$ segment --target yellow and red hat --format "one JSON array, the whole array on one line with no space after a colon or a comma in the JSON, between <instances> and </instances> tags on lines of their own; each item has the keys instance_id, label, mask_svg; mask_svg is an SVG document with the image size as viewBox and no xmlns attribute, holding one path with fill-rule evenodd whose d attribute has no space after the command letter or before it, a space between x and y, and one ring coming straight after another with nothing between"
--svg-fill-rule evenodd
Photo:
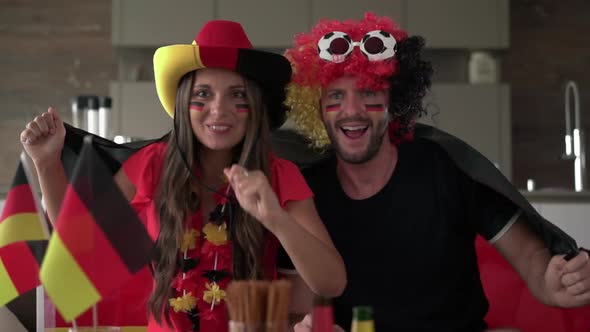
<instances>
[{"instance_id":1,"label":"yellow and red hat","mask_svg":"<svg viewBox=\"0 0 590 332\"><path fill-rule=\"evenodd\" d=\"M285 121L285 107L283 103L286 94L285 89L291 77L291 66L287 59L282 55L254 49L242 26L236 22L221 20L214 20L206 23L197 35L192 44L184 44L164 46L157 49L153 57L156 88L159 99L166 112L174 118L177 88L181 78L188 72L204 68L222 68L234 71L257 83L263 91L263 101L266 105L271 129L278 128Z\"/></svg>"}]
</instances>

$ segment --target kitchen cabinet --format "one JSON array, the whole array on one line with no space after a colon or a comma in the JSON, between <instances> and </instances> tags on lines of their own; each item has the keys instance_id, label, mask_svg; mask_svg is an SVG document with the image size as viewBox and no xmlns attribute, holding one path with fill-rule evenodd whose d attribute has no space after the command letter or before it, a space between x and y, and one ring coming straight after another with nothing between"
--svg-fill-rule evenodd
<instances>
[{"instance_id":1,"label":"kitchen cabinet","mask_svg":"<svg viewBox=\"0 0 590 332\"><path fill-rule=\"evenodd\" d=\"M504 175L510 179L511 173L511 129L510 106L510 90L508 84L458 84L447 83L433 85L431 91L427 96L424 104L429 114L419 121L437 127L463 140L472 146L497 165Z\"/></svg>"},{"instance_id":2,"label":"kitchen cabinet","mask_svg":"<svg viewBox=\"0 0 590 332\"><path fill-rule=\"evenodd\" d=\"M509 0L407 0L406 5L406 28L413 35L420 35L425 36L428 48L500 49L509 47Z\"/></svg>"},{"instance_id":3,"label":"kitchen cabinet","mask_svg":"<svg viewBox=\"0 0 590 332\"><path fill-rule=\"evenodd\" d=\"M217 18L236 21L241 23L249 36L254 46L261 48L285 48L291 45L293 38L295 34L307 30L311 24L310 13L310 1L276 0L254 0L250 1L222 0L217 0Z\"/></svg>"},{"instance_id":4,"label":"kitchen cabinet","mask_svg":"<svg viewBox=\"0 0 590 332\"><path fill-rule=\"evenodd\" d=\"M380 0L359 0L355 1L329 0L313 0L312 5L312 25L319 20L324 18L337 19L361 19L364 12L371 11L377 14L391 17L399 26L404 27L406 18L405 7L408 0L390 0L386 1Z\"/></svg>"},{"instance_id":5,"label":"kitchen cabinet","mask_svg":"<svg viewBox=\"0 0 590 332\"><path fill-rule=\"evenodd\" d=\"M432 124L465 140L498 165L510 179L511 163L511 140L509 98L509 86L505 84L489 84L473 85L465 84L468 52L475 49L499 49L508 47L509 0L344 0L306 0L300 1L278 0L254 0L250 1L230 0L176 0L173 5L167 2L154 0L113 0L112 43L117 46L118 76L110 85L113 101L113 120L114 134L146 138L158 137L169 130L170 123L157 98L153 81L152 58L154 50L160 46L175 43L189 43L205 21L212 19L227 19L242 22L255 47L281 51L291 44L294 33L306 31L321 18L360 19L366 10L391 17L411 34L423 35L433 52L453 51L442 54L446 61L438 72L438 79L446 79L448 83L435 84L427 100L431 115L420 121Z\"/></svg>"},{"instance_id":6,"label":"kitchen cabinet","mask_svg":"<svg viewBox=\"0 0 590 332\"><path fill-rule=\"evenodd\" d=\"M423 35L427 41L427 47L447 49L500 49L509 47L509 0L391 0L387 1L375 0L307 0L301 1L279 0L254 0L250 1L230 0L177 0L172 4L164 1L152 0L112 0L112 45L127 47L155 47L167 44L188 42L206 21L213 19L226 19L238 21L242 23L256 47L271 48L282 48L291 44L294 34L307 30L321 18L345 19L360 19L365 11L372 11L379 15L390 16L402 27L408 30L411 35Z\"/></svg>"},{"instance_id":7,"label":"kitchen cabinet","mask_svg":"<svg viewBox=\"0 0 590 332\"><path fill-rule=\"evenodd\" d=\"M172 2L157 0L112 0L112 45L119 46L135 47L173 44L178 43L190 43L205 22L214 18L214 10L215 0L176 0Z\"/></svg>"},{"instance_id":8,"label":"kitchen cabinet","mask_svg":"<svg viewBox=\"0 0 590 332\"><path fill-rule=\"evenodd\" d=\"M578 245L586 248L590 248L590 201L583 203L575 202L538 202L532 201L532 204L541 215L552 222L569 235L576 240Z\"/></svg>"},{"instance_id":9,"label":"kitchen cabinet","mask_svg":"<svg viewBox=\"0 0 590 332\"><path fill-rule=\"evenodd\" d=\"M146 139L158 138L171 130L172 122L170 118L161 105L157 96L154 82L148 81L144 82L111 82L109 87L111 96L113 97L113 116L117 123L114 134Z\"/></svg>"}]
</instances>

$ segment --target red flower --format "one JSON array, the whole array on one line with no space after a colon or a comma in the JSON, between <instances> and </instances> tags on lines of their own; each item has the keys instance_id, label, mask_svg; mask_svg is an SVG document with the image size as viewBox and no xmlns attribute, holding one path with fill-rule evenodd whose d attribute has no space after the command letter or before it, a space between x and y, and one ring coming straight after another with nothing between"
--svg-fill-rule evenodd
<instances>
[{"instance_id":1,"label":"red flower","mask_svg":"<svg viewBox=\"0 0 590 332\"><path fill-rule=\"evenodd\" d=\"M215 254L219 255L218 256L218 268L219 270L220 261L231 261L231 254L232 256L231 246L227 243L223 245L218 246L208 241L204 241L201 248L201 259L211 260L215 260ZM222 266L227 266L226 264Z\"/></svg>"},{"instance_id":2,"label":"red flower","mask_svg":"<svg viewBox=\"0 0 590 332\"><path fill-rule=\"evenodd\" d=\"M187 272L184 277L182 272L177 273L172 282L172 288L179 292L185 291L190 292L196 293L197 283L197 279L199 275L196 270L192 270Z\"/></svg>"},{"instance_id":3,"label":"red flower","mask_svg":"<svg viewBox=\"0 0 590 332\"><path fill-rule=\"evenodd\" d=\"M210 304L208 307L203 310L200 311L200 316L202 320L206 320L209 321L213 320L217 320L219 319L218 315L219 316L216 312L215 307L214 310L210 310Z\"/></svg>"}]
</instances>

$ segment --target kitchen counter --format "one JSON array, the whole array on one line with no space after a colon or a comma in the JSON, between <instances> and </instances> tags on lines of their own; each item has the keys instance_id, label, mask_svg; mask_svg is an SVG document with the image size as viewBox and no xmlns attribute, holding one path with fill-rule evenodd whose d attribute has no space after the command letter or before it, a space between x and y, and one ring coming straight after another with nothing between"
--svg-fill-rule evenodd
<instances>
[{"instance_id":1,"label":"kitchen counter","mask_svg":"<svg viewBox=\"0 0 590 332\"><path fill-rule=\"evenodd\" d=\"M525 190L520 190L521 194L531 202L566 203L590 203L590 191L575 192L570 190L560 189L542 189L530 192Z\"/></svg>"},{"instance_id":2,"label":"kitchen counter","mask_svg":"<svg viewBox=\"0 0 590 332\"><path fill-rule=\"evenodd\" d=\"M542 189L531 192L524 190L520 190L521 194L530 201L553 202L584 202L582 203L590 202L590 191L576 192L568 190L562 189ZM0 199L5 199L10 186L4 185L0 185Z\"/></svg>"}]
</instances>

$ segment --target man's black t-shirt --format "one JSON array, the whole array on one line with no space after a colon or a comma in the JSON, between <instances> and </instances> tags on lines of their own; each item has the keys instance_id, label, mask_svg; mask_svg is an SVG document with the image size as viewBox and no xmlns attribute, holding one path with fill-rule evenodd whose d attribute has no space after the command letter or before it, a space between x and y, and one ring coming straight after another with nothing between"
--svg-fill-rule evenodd
<instances>
[{"instance_id":1,"label":"man's black t-shirt","mask_svg":"<svg viewBox=\"0 0 590 332\"><path fill-rule=\"evenodd\" d=\"M486 327L483 321L488 305L481 286L474 245L475 235L479 233L489 240L500 231L518 210L512 203L485 187L473 181L460 171L441 148L429 141L418 139L400 144L397 164L392 176L383 189L369 199L353 200L345 194L337 178L335 158L331 158L302 171L314 193L316 207L346 265L348 281L345 293L334 301L335 322L349 331L353 306L368 305L373 306L376 331L481 331Z\"/></svg>"}]
</instances>

